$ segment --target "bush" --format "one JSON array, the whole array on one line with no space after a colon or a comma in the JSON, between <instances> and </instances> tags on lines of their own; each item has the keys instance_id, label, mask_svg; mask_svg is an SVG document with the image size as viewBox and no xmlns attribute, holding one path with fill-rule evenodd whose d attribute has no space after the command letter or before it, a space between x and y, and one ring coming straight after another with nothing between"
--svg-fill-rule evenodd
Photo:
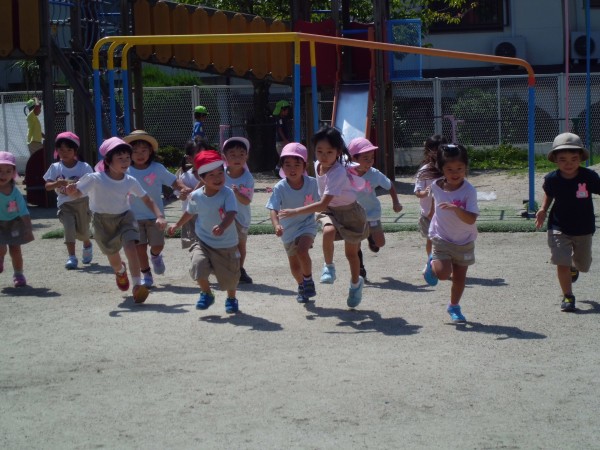
<instances>
[{"instance_id":1,"label":"bush","mask_svg":"<svg viewBox=\"0 0 600 450\"><path fill-rule=\"evenodd\" d=\"M157 153L158 159L163 165L171 170L171 171L176 170L181 166L181 161L184 156L184 152L180 149L173 146L166 146L158 149Z\"/></svg>"}]
</instances>

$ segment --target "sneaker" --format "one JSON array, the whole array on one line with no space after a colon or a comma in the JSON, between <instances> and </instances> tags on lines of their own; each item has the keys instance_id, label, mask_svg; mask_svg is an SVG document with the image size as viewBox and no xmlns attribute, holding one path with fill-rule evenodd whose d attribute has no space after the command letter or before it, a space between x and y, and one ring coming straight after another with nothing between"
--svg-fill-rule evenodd
<instances>
[{"instance_id":1,"label":"sneaker","mask_svg":"<svg viewBox=\"0 0 600 450\"><path fill-rule=\"evenodd\" d=\"M438 279L433 272L431 264L432 260L432 256L430 254L426 265L423 271L423 276L428 285L433 286L437 285L438 283Z\"/></svg>"},{"instance_id":2,"label":"sneaker","mask_svg":"<svg viewBox=\"0 0 600 450\"><path fill-rule=\"evenodd\" d=\"M151 260L153 267L154 273L161 275L165 273L166 268L163 259L162 253L156 256L152 255L151 256Z\"/></svg>"},{"instance_id":3,"label":"sneaker","mask_svg":"<svg viewBox=\"0 0 600 450\"><path fill-rule=\"evenodd\" d=\"M324 264L323 270L321 275L320 282L326 284L333 284L336 278L336 270L334 265L332 264L330 265Z\"/></svg>"},{"instance_id":4,"label":"sneaker","mask_svg":"<svg viewBox=\"0 0 600 450\"><path fill-rule=\"evenodd\" d=\"M239 283L242 284L252 284L253 282L252 278L248 275L244 268L240 268L240 274Z\"/></svg>"},{"instance_id":5,"label":"sneaker","mask_svg":"<svg viewBox=\"0 0 600 450\"><path fill-rule=\"evenodd\" d=\"M371 251L375 253L379 252L379 248L380 249L375 243L371 236L369 236L368 239L368 246Z\"/></svg>"},{"instance_id":6,"label":"sneaker","mask_svg":"<svg viewBox=\"0 0 600 450\"><path fill-rule=\"evenodd\" d=\"M82 263L85 264L89 264L92 262L93 256L93 247L91 243L89 247L83 247L82 254Z\"/></svg>"},{"instance_id":7,"label":"sneaker","mask_svg":"<svg viewBox=\"0 0 600 450\"><path fill-rule=\"evenodd\" d=\"M22 287L26 286L26 279L24 275L22 274L15 274L13 277L13 281L14 287Z\"/></svg>"},{"instance_id":8,"label":"sneaker","mask_svg":"<svg viewBox=\"0 0 600 450\"><path fill-rule=\"evenodd\" d=\"M561 305L561 311L566 312L571 312L575 311L575 308L576 300L574 295L565 295L563 298Z\"/></svg>"},{"instance_id":9,"label":"sneaker","mask_svg":"<svg viewBox=\"0 0 600 450\"><path fill-rule=\"evenodd\" d=\"M304 286L303 284L299 284L298 287L298 291L296 299L298 303L306 303L309 301L308 297L305 296L305 291Z\"/></svg>"},{"instance_id":10,"label":"sneaker","mask_svg":"<svg viewBox=\"0 0 600 450\"><path fill-rule=\"evenodd\" d=\"M359 277L359 284L357 288L350 287L348 296L347 301L347 306L350 308L354 308L360 304L362 299L362 292L364 284L364 279L361 277Z\"/></svg>"},{"instance_id":11,"label":"sneaker","mask_svg":"<svg viewBox=\"0 0 600 450\"><path fill-rule=\"evenodd\" d=\"M316 296L316 291L315 284L312 278L308 280L303 280L302 287L303 285L304 295L307 298L311 298Z\"/></svg>"},{"instance_id":12,"label":"sneaker","mask_svg":"<svg viewBox=\"0 0 600 450\"><path fill-rule=\"evenodd\" d=\"M148 288L151 288L154 284L153 275L152 277L152 273L150 270L147 272L142 272L142 284Z\"/></svg>"},{"instance_id":13,"label":"sneaker","mask_svg":"<svg viewBox=\"0 0 600 450\"><path fill-rule=\"evenodd\" d=\"M571 279L572 283L576 282L579 276L579 272L575 267L571 267Z\"/></svg>"},{"instance_id":14,"label":"sneaker","mask_svg":"<svg viewBox=\"0 0 600 450\"><path fill-rule=\"evenodd\" d=\"M466 319L464 315L462 314L460 305L451 305L453 306L448 306L447 311L450 316L452 321L455 323L465 323Z\"/></svg>"},{"instance_id":15,"label":"sneaker","mask_svg":"<svg viewBox=\"0 0 600 450\"><path fill-rule=\"evenodd\" d=\"M225 309L226 313L236 313L239 311L238 300L235 298L227 298L225 304Z\"/></svg>"},{"instance_id":16,"label":"sneaker","mask_svg":"<svg viewBox=\"0 0 600 450\"><path fill-rule=\"evenodd\" d=\"M202 310L206 310L207 309L214 303L215 299L214 295L212 293L208 292L201 292L199 299L196 304L196 309Z\"/></svg>"},{"instance_id":17,"label":"sneaker","mask_svg":"<svg viewBox=\"0 0 600 450\"><path fill-rule=\"evenodd\" d=\"M137 285L133 288L132 292L135 304L136 303L144 303L147 298L149 294L149 291L147 286L143 285Z\"/></svg>"},{"instance_id":18,"label":"sneaker","mask_svg":"<svg viewBox=\"0 0 600 450\"><path fill-rule=\"evenodd\" d=\"M116 273L115 274L116 279L116 283L118 287L121 291L126 291L128 290L130 285L129 280L127 275L127 271L125 263L122 263L123 272L122 274Z\"/></svg>"},{"instance_id":19,"label":"sneaker","mask_svg":"<svg viewBox=\"0 0 600 450\"><path fill-rule=\"evenodd\" d=\"M65 268L68 270L72 270L77 268L78 264L78 260L75 256L71 255L65 264Z\"/></svg>"}]
</instances>

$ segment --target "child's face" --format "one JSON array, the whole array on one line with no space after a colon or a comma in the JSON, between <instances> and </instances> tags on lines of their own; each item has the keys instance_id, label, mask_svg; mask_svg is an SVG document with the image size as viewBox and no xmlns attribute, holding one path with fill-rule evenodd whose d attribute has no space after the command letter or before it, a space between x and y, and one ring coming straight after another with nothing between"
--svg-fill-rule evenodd
<instances>
[{"instance_id":1,"label":"child's face","mask_svg":"<svg viewBox=\"0 0 600 450\"><path fill-rule=\"evenodd\" d=\"M202 174L201 178L206 188L210 192L219 191L224 185L225 179L223 166L222 166L215 169L204 174Z\"/></svg>"},{"instance_id":2,"label":"child's face","mask_svg":"<svg viewBox=\"0 0 600 450\"><path fill-rule=\"evenodd\" d=\"M359 165L362 170L366 170L370 169L373 165L375 160L375 150L367 152L361 153L353 157L353 161L359 164Z\"/></svg>"},{"instance_id":3,"label":"child's face","mask_svg":"<svg viewBox=\"0 0 600 450\"><path fill-rule=\"evenodd\" d=\"M579 152L562 151L557 153L555 158L557 166L562 176L566 178L570 178L574 177L577 173L581 162L581 156Z\"/></svg>"},{"instance_id":4,"label":"child's face","mask_svg":"<svg viewBox=\"0 0 600 450\"><path fill-rule=\"evenodd\" d=\"M63 163L68 164L73 163L76 158L76 152L74 148L69 147L63 142L56 148L59 158Z\"/></svg>"},{"instance_id":5,"label":"child's face","mask_svg":"<svg viewBox=\"0 0 600 450\"><path fill-rule=\"evenodd\" d=\"M241 146L235 146L228 149L224 154L224 156L228 166L236 169L243 168L244 164L247 162L248 154L247 150Z\"/></svg>"},{"instance_id":6,"label":"child's face","mask_svg":"<svg viewBox=\"0 0 600 450\"><path fill-rule=\"evenodd\" d=\"M290 156L284 158L282 166L282 169L287 179L292 182L298 182L302 177L306 167L306 164L302 158Z\"/></svg>"},{"instance_id":7,"label":"child's face","mask_svg":"<svg viewBox=\"0 0 600 450\"><path fill-rule=\"evenodd\" d=\"M112 159L110 163L104 162L109 166L111 174L118 175L124 175L131 164L131 158L129 154L125 152L113 155Z\"/></svg>"},{"instance_id":8,"label":"child's face","mask_svg":"<svg viewBox=\"0 0 600 450\"><path fill-rule=\"evenodd\" d=\"M131 159L134 166L144 166L149 161L150 155L153 150L150 144L144 141L136 141L132 143L132 154Z\"/></svg>"},{"instance_id":9,"label":"child's face","mask_svg":"<svg viewBox=\"0 0 600 450\"><path fill-rule=\"evenodd\" d=\"M341 154L341 150L331 146L331 144L326 140L321 140L316 143L315 148L315 154L318 161L323 168L331 167L334 165L337 159Z\"/></svg>"},{"instance_id":10,"label":"child's face","mask_svg":"<svg viewBox=\"0 0 600 450\"><path fill-rule=\"evenodd\" d=\"M0 164L0 186L3 186L10 182L13 178L15 173L15 167L9 164Z\"/></svg>"},{"instance_id":11,"label":"child's face","mask_svg":"<svg viewBox=\"0 0 600 450\"><path fill-rule=\"evenodd\" d=\"M443 167L442 171L447 183L450 187L457 188L461 186L466 176L467 167L463 161L457 160L452 160L446 162Z\"/></svg>"}]
</instances>

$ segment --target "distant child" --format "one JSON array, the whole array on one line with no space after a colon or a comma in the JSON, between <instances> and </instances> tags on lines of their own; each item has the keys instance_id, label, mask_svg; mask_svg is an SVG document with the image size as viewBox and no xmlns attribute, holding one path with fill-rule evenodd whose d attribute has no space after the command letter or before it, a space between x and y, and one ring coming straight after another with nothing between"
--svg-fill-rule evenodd
<instances>
[{"instance_id":1,"label":"distant child","mask_svg":"<svg viewBox=\"0 0 600 450\"><path fill-rule=\"evenodd\" d=\"M45 136L42 130L41 124L38 116L40 115L42 108L41 102L35 97L27 101L26 108L29 111L26 113L27 119L26 117L28 128L27 141L30 154L31 156L38 150L43 148L43 140Z\"/></svg>"},{"instance_id":2,"label":"distant child","mask_svg":"<svg viewBox=\"0 0 600 450\"><path fill-rule=\"evenodd\" d=\"M145 205L155 213L157 226L161 230L165 228L167 222L160 209L135 178L127 174L131 161L132 147L119 137L111 137L103 142L99 149L99 154L105 158L97 164L95 173L84 175L76 184L69 184L66 188L67 195L77 198L88 195L89 199L95 240L99 248L106 256L115 273L117 286L122 291L128 291L130 284L125 263L121 259L120 251L123 247L134 286L132 292L135 303L142 303L147 299L149 292L148 288L142 284L137 248L140 237L135 217L130 209L129 197L133 195L141 198Z\"/></svg>"},{"instance_id":3,"label":"distant child","mask_svg":"<svg viewBox=\"0 0 600 450\"><path fill-rule=\"evenodd\" d=\"M75 199L66 194L66 186L77 182L83 175L94 172L89 164L78 160L78 152L80 145L80 138L72 132L64 132L57 135L55 141L55 154L60 160L50 165L43 177L46 182L45 187L47 191L55 190L57 197L58 217L64 228L64 240L68 254L68 258L65 264L66 269L70 270L78 268L78 260L75 249L77 240L83 241L82 264L90 264L93 257L93 248L90 239L90 225L91 215L89 207L89 200L87 196Z\"/></svg>"},{"instance_id":4,"label":"distant child","mask_svg":"<svg viewBox=\"0 0 600 450\"><path fill-rule=\"evenodd\" d=\"M276 105L273 111L273 118L275 122L275 138L277 154L280 156L283 148L292 141L291 134L289 113L290 115L290 103L285 100L279 100ZM274 172L277 177L279 170L279 164L277 164Z\"/></svg>"},{"instance_id":5,"label":"distant child","mask_svg":"<svg viewBox=\"0 0 600 450\"><path fill-rule=\"evenodd\" d=\"M188 199L187 210L175 224L169 227L169 234L173 235L176 229L195 217L195 232L199 239L190 248L192 265L189 271L191 278L196 280L202 291L196 305L197 310L206 310L214 303L215 297L210 288L209 279L210 274L214 273L221 289L228 291L224 309L229 313L237 313L239 308L236 292L240 274L240 257L238 249L238 233L234 225L238 204L232 190L225 186L224 162L218 152L209 150L197 153L194 164L204 185L191 193Z\"/></svg>"},{"instance_id":6,"label":"distant child","mask_svg":"<svg viewBox=\"0 0 600 450\"><path fill-rule=\"evenodd\" d=\"M14 155L5 151L0 151L0 273L4 272L4 258L8 250L12 261L13 271L13 283L16 288L26 286L26 281L23 271L23 259L20 245L26 244L34 240L30 215L24 197L14 183L17 177L16 160Z\"/></svg>"},{"instance_id":7,"label":"distant child","mask_svg":"<svg viewBox=\"0 0 600 450\"><path fill-rule=\"evenodd\" d=\"M316 179L306 174L307 150L302 144L293 142L288 144L283 148L279 162L281 175L284 178L275 185L266 206L270 211L270 217L277 236L281 237L285 249L288 256L290 270L298 285L297 302L306 303L312 297L316 296L315 285L312 276L312 262L308 251L312 248L317 229L317 224L313 213L300 214L286 218L279 218L279 211L283 209L299 208L313 203L319 200L318 186Z\"/></svg>"},{"instance_id":8,"label":"distant child","mask_svg":"<svg viewBox=\"0 0 600 450\"><path fill-rule=\"evenodd\" d=\"M161 214L164 218L164 204L162 196L162 189L163 185L178 189L182 196L186 196L192 190L178 180L175 174L168 171L165 166L155 160L158 149L158 141L143 130L136 130L122 139L132 147L131 165L126 172L136 179L144 190L158 207ZM137 222L139 231L139 241L136 246L144 285L149 288L153 286L154 281L150 265L150 261L155 274L162 275L166 271L162 253L165 243L163 228L159 228L154 212L148 209L143 199L136 197L130 197L130 208ZM148 246L150 246L150 258L148 258Z\"/></svg>"},{"instance_id":9,"label":"distant child","mask_svg":"<svg viewBox=\"0 0 600 450\"><path fill-rule=\"evenodd\" d=\"M399 201L394 185L386 176L373 166L378 147L373 145L368 139L360 137L352 140L348 146L348 150L355 165L352 169L366 182L365 187L357 192L357 201L365 210L369 227L368 245L370 250L376 253L385 245L385 238L381 221L381 205L376 193L376 188L380 187L388 191L391 198L394 212L400 212L403 208ZM363 261L363 255L361 250L359 250L360 266L360 275L366 279L366 271Z\"/></svg>"},{"instance_id":10,"label":"distant child","mask_svg":"<svg viewBox=\"0 0 600 450\"><path fill-rule=\"evenodd\" d=\"M468 167L468 156L466 148L461 145L441 145L438 150L437 159L437 166L443 177L435 181L430 187L435 209L429 230L433 251L428 260L424 276L429 285L436 285L438 279L445 280L452 279L450 299L447 309L452 321L456 323L463 323L467 320L462 313L459 303L465 287L468 266L475 263L474 245L477 235L476 220L479 214L476 189L465 179Z\"/></svg>"},{"instance_id":11,"label":"distant child","mask_svg":"<svg viewBox=\"0 0 600 450\"><path fill-rule=\"evenodd\" d=\"M193 130L192 134L191 139L195 141L198 141L205 138L205 132L203 126L203 122L208 114L207 107L200 105L194 108L194 119L195 121L193 126Z\"/></svg>"},{"instance_id":12,"label":"distant child","mask_svg":"<svg viewBox=\"0 0 600 450\"><path fill-rule=\"evenodd\" d=\"M421 166L416 175L414 192L420 203L420 215L418 225L421 236L426 238L426 257L428 259L432 251L432 244L429 238L429 226L434 212L433 203L433 199L430 194L431 190L430 185L437 179L443 176L437 167L437 153L440 146L447 143L446 138L440 135L434 135L426 139L424 146L424 157ZM427 265L422 271L425 273Z\"/></svg>"},{"instance_id":13,"label":"distant child","mask_svg":"<svg viewBox=\"0 0 600 450\"><path fill-rule=\"evenodd\" d=\"M536 228L542 228L549 208L552 204L548 220L548 244L550 248L552 264L557 265L557 277L562 293L561 311L572 312L577 308L571 285L578 279L579 272L588 272L592 261L592 237L595 231L595 218L592 194L600 194L600 178L597 172L579 165L589 158L589 151L583 147L580 137L572 133L562 133L555 138L548 159L557 165L557 170L549 173L545 176L543 185L544 197L540 208L536 214Z\"/></svg>"},{"instance_id":14,"label":"distant child","mask_svg":"<svg viewBox=\"0 0 600 450\"><path fill-rule=\"evenodd\" d=\"M252 200L254 192L254 179L248 168L247 163L250 148L250 144L248 140L242 137L233 137L226 140L223 144L223 148L222 152L224 157L226 166L225 173L225 184L232 189L238 202L238 212L235 218L239 238L239 242L238 246L240 254L240 278L239 282L242 284L251 284L253 280L247 273L244 266L247 250L248 231L251 221L251 209L250 204Z\"/></svg>"},{"instance_id":15,"label":"distant child","mask_svg":"<svg viewBox=\"0 0 600 450\"><path fill-rule=\"evenodd\" d=\"M208 145L205 140L201 140L197 143L196 141L190 140L185 145L184 150L185 154L181 166L176 173L178 180L191 190L193 190L199 187L200 179L195 168L193 163L195 157L199 152L208 148L202 148ZM183 249L188 248L197 240L194 230L194 220L189 220L181 229L181 244ZM187 195L182 195L177 189L173 192L182 202L182 211L186 211L187 207Z\"/></svg>"},{"instance_id":16,"label":"distant child","mask_svg":"<svg viewBox=\"0 0 600 450\"><path fill-rule=\"evenodd\" d=\"M361 240L366 239L369 233L365 210L358 204L356 192L360 186L361 179L350 174L342 163L344 158L351 159L340 132L335 128L327 126L320 129L312 138L315 154L315 171L319 189L320 200L309 205L291 209L281 209L278 218L283 219L293 217L299 214L320 213L317 217L323 227L323 250L325 263L320 281L324 283L332 284L336 278L335 267L333 263L334 245L334 239L343 239L345 243L345 253L349 263L351 275L351 282L347 302L347 307L354 308L359 305L362 299L362 292L364 284L364 278L360 276L360 262L358 254Z\"/></svg>"}]
</instances>

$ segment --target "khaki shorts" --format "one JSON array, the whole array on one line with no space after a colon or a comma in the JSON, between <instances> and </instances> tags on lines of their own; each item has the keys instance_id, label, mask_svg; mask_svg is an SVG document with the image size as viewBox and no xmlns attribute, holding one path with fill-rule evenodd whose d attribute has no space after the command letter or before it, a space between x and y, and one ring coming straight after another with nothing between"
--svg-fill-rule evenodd
<instances>
[{"instance_id":1,"label":"khaki shorts","mask_svg":"<svg viewBox=\"0 0 600 450\"><path fill-rule=\"evenodd\" d=\"M33 141L29 143L28 144L28 148L31 156L32 155L37 151L37 150L45 148L42 142Z\"/></svg>"},{"instance_id":2,"label":"khaki shorts","mask_svg":"<svg viewBox=\"0 0 600 450\"><path fill-rule=\"evenodd\" d=\"M297 254L298 246L300 239L304 238L308 238L312 241L311 242L310 248L312 248L312 242L314 242L314 240L315 236L311 234L302 234L294 239L294 240L288 243L283 243L285 251L286 249L286 254L290 257L294 256Z\"/></svg>"},{"instance_id":3,"label":"khaki shorts","mask_svg":"<svg viewBox=\"0 0 600 450\"><path fill-rule=\"evenodd\" d=\"M8 221L0 221L0 245L22 245L30 242L33 240L25 238L26 226L21 216Z\"/></svg>"},{"instance_id":4,"label":"khaki shorts","mask_svg":"<svg viewBox=\"0 0 600 450\"><path fill-rule=\"evenodd\" d=\"M196 215L194 215L192 219L191 219L182 226L181 231L181 243L182 249L190 248L193 244L193 243L198 241L199 239L195 232L195 227Z\"/></svg>"},{"instance_id":5,"label":"khaki shorts","mask_svg":"<svg viewBox=\"0 0 600 450\"><path fill-rule=\"evenodd\" d=\"M233 290L237 289L240 276L240 255L237 246L228 248L216 249L208 246L201 241L194 242L190 248L191 258L191 267L189 270L190 276L196 281L200 279L207 280L211 274L215 275L219 285L222 290Z\"/></svg>"},{"instance_id":6,"label":"khaki shorts","mask_svg":"<svg viewBox=\"0 0 600 450\"><path fill-rule=\"evenodd\" d=\"M248 227L243 227L236 219L235 224L237 230L238 238L239 243L242 244L246 243L248 238Z\"/></svg>"},{"instance_id":7,"label":"khaki shorts","mask_svg":"<svg viewBox=\"0 0 600 450\"><path fill-rule=\"evenodd\" d=\"M439 238L432 238L432 260L446 260L450 259L452 263L461 266L469 266L475 263L475 256L474 251L475 245L474 241L464 245L459 245L451 243Z\"/></svg>"},{"instance_id":8,"label":"khaki shorts","mask_svg":"<svg viewBox=\"0 0 600 450\"><path fill-rule=\"evenodd\" d=\"M571 236L555 230L548 230L547 236L549 245L551 252L551 261L553 265L568 266L573 266L581 272L588 272L592 262L592 234L577 236Z\"/></svg>"},{"instance_id":9,"label":"khaki shorts","mask_svg":"<svg viewBox=\"0 0 600 450\"><path fill-rule=\"evenodd\" d=\"M420 233L422 237L427 238L429 237L428 232L429 234L429 229L431 221L428 217L421 215L420 216L418 223L418 228Z\"/></svg>"},{"instance_id":10,"label":"khaki shorts","mask_svg":"<svg viewBox=\"0 0 600 450\"><path fill-rule=\"evenodd\" d=\"M85 241L90 239L90 231L91 213L89 209L89 197L85 197L63 203L58 210L58 217L64 228L64 243L75 243L76 240Z\"/></svg>"},{"instance_id":11,"label":"khaki shorts","mask_svg":"<svg viewBox=\"0 0 600 450\"><path fill-rule=\"evenodd\" d=\"M369 228L366 219L366 214L363 208L356 201L352 204L338 207L328 207L326 211L318 214L316 220L324 227L327 225L333 225L336 229L336 240L344 240L345 242L357 244L369 236Z\"/></svg>"},{"instance_id":12,"label":"khaki shorts","mask_svg":"<svg viewBox=\"0 0 600 450\"><path fill-rule=\"evenodd\" d=\"M150 246L165 246L165 241L164 232L159 229L156 223L156 219L149 219L145 220L138 220L139 238L139 244L147 244Z\"/></svg>"},{"instance_id":13,"label":"khaki shorts","mask_svg":"<svg viewBox=\"0 0 600 450\"><path fill-rule=\"evenodd\" d=\"M133 214L130 210L120 214L93 213L92 221L94 232L94 238L100 249L105 255L111 255L119 252L125 242L134 241L139 242L139 231Z\"/></svg>"}]
</instances>

